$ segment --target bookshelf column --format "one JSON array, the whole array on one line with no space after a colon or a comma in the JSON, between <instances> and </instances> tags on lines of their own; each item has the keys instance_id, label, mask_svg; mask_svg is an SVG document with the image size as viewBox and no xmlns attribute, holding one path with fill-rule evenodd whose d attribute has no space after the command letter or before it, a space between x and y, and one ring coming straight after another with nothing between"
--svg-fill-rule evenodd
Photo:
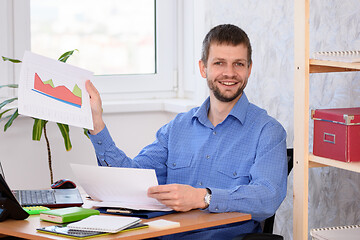
<instances>
[{"instance_id":1,"label":"bookshelf column","mask_svg":"<svg viewBox=\"0 0 360 240\"><path fill-rule=\"evenodd\" d=\"M294 30L295 28L294 37L294 61L295 65L294 74L294 156L293 203L293 240L304 240L308 238L308 177L309 173L308 170L309 164L308 157L309 135L309 50L309 0L295 0L294 5Z\"/></svg>"}]
</instances>

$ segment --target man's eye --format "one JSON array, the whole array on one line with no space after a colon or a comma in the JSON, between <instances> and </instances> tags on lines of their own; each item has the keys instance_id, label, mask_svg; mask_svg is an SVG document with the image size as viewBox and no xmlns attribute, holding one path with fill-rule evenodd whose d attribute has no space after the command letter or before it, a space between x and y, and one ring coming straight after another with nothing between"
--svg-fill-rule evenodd
<instances>
[{"instance_id":1,"label":"man's eye","mask_svg":"<svg viewBox=\"0 0 360 240\"><path fill-rule=\"evenodd\" d=\"M234 65L242 67L245 66L245 63L241 62L238 62Z\"/></svg>"},{"instance_id":2,"label":"man's eye","mask_svg":"<svg viewBox=\"0 0 360 240\"><path fill-rule=\"evenodd\" d=\"M214 65L222 65L222 62L215 62Z\"/></svg>"}]
</instances>

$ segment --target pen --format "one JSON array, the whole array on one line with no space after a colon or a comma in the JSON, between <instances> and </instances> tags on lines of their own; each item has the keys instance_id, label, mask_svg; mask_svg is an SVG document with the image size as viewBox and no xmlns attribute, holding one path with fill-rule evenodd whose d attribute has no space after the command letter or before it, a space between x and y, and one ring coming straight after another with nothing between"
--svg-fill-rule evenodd
<instances>
[{"instance_id":1,"label":"pen","mask_svg":"<svg viewBox=\"0 0 360 240\"><path fill-rule=\"evenodd\" d=\"M128 209L107 209L106 211L109 213L132 213L132 211Z\"/></svg>"}]
</instances>

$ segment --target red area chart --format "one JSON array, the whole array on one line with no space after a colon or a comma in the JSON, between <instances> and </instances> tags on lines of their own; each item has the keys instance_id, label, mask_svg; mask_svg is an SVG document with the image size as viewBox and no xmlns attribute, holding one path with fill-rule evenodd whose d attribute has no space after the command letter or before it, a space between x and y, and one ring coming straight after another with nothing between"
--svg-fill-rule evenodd
<instances>
[{"instance_id":1,"label":"red area chart","mask_svg":"<svg viewBox=\"0 0 360 240\"><path fill-rule=\"evenodd\" d=\"M55 88L51 79L45 82L43 82L37 73L35 73L34 80L34 89L31 89L34 91L41 94L51 98L62 102L76 107L81 108L82 104L81 91L81 89L75 84L73 91L70 91L67 87L63 86L56 86Z\"/></svg>"}]
</instances>

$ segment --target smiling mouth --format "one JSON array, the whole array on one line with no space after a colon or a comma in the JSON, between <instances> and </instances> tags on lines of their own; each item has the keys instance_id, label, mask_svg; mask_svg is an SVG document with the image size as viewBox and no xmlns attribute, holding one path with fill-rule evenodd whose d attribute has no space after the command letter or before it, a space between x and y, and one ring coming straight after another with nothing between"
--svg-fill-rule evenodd
<instances>
[{"instance_id":1,"label":"smiling mouth","mask_svg":"<svg viewBox=\"0 0 360 240\"><path fill-rule=\"evenodd\" d=\"M232 86L237 84L237 82L227 82L219 81L219 83L221 83L223 85L228 86Z\"/></svg>"}]
</instances>

